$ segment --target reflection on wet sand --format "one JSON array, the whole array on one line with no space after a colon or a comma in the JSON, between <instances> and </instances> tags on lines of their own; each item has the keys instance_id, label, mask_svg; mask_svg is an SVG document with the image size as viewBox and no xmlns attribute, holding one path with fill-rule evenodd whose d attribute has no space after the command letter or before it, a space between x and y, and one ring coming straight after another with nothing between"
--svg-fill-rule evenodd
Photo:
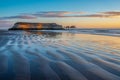
<instances>
[{"instance_id":1,"label":"reflection on wet sand","mask_svg":"<svg viewBox=\"0 0 120 80\"><path fill-rule=\"evenodd\" d=\"M60 35L62 35L62 33L60 32L53 32L41 31L26 31L26 34L31 34L29 35L33 34L40 35L50 38L55 38Z\"/></svg>"},{"instance_id":2,"label":"reflection on wet sand","mask_svg":"<svg viewBox=\"0 0 120 80\"><path fill-rule=\"evenodd\" d=\"M0 80L120 80L120 37L108 36L97 35L70 33L58 32L54 32L48 31L50 32L42 31L2 31L4 32L0 32Z\"/></svg>"}]
</instances>

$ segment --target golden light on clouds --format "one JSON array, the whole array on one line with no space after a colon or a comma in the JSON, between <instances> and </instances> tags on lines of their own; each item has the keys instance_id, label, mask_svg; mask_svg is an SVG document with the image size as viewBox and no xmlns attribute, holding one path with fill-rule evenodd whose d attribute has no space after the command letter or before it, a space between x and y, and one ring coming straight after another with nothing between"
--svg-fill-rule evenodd
<instances>
[{"instance_id":1,"label":"golden light on clouds","mask_svg":"<svg viewBox=\"0 0 120 80\"><path fill-rule=\"evenodd\" d=\"M6 21L4 20L8 20L7 22L8 24L8 21L19 22L33 22L48 23L55 23L65 26L69 26L73 25L79 28L120 28L120 11L111 11L91 13L83 12L77 12L61 11L45 11L47 12L42 12L30 14L20 15L5 17L1 17L0 19L1 19L0 21L3 25L3 19L5 23ZM39 29L41 26L42 25L38 25ZM23 27L27 27L25 26L23 25Z\"/></svg>"}]
</instances>

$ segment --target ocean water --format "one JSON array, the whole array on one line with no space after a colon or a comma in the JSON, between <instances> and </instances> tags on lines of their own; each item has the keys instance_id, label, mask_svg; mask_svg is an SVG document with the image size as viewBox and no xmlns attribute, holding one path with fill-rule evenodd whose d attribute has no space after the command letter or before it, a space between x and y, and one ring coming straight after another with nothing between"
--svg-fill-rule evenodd
<instances>
[{"instance_id":1,"label":"ocean water","mask_svg":"<svg viewBox=\"0 0 120 80\"><path fill-rule=\"evenodd\" d=\"M98 31L99 32L93 31L81 31L77 30L61 31L55 31L50 30L52 31L0 31L0 80L120 80L120 40L119 31L108 31L110 32L102 31L104 32Z\"/></svg>"}]
</instances>

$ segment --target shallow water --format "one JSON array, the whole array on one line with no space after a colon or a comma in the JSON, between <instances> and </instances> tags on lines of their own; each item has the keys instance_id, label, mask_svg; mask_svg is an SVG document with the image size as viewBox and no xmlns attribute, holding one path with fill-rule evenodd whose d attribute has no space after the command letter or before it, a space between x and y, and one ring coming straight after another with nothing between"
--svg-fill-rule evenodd
<instances>
[{"instance_id":1,"label":"shallow water","mask_svg":"<svg viewBox=\"0 0 120 80\"><path fill-rule=\"evenodd\" d=\"M1 32L0 33L0 80L120 80L120 37L112 36L97 35L85 34L81 34L69 32L60 31L56 32L48 31L3 31Z\"/></svg>"}]
</instances>

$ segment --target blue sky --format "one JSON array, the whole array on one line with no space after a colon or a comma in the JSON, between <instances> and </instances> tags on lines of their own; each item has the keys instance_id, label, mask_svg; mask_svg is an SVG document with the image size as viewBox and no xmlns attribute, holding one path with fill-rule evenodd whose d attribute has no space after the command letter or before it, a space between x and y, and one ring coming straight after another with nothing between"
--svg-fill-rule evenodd
<instances>
[{"instance_id":1,"label":"blue sky","mask_svg":"<svg viewBox=\"0 0 120 80\"><path fill-rule=\"evenodd\" d=\"M98 20L98 14L96 20L94 18L96 17L86 17L86 15L94 15L99 13L106 12L117 12L117 14L119 13L120 9L120 0L1 0L0 3L0 27L9 25L8 24L12 24L16 22L19 21L21 21L21 18L18 18L19 15L20 16L25 17L22 15L31 15L37 17L35 16L37 15L32 15L35 14L45 12L50 12L55 13L50 17L48 19L48 15L47 17L42 15L42 17L41 19L41 15L37 16L39 18L32 20L34 19L24 19L22 18L22 21L28 21L39 22L39 21L44 22L49 22L49 20L60 24L67 25L74 25L80 21L83 21L85 24L85 20L88 25L88 28L90 25L88 23L90 23L89 20L98 21L103 20L101 19ZM63 16L63 14L59 14L59 10L60 11L64 13L65 12L69 12L69 15L68 13ZM76 17L76 15L80 15L78 16L85 15L85 18L82 16L82 18L80 17ZM55 14L56 15L62 15L62 17L60 16L56 17L52 16ZM63 17L67 15L72 17L69 17L69 19L65 17ZM87 28L87 25L79 25L79 24L75 26L86 26ZM72 19L74 20L73 22L75 23L71 23L70 19ZM4 23L6 20L7 22L7 25L6 22L4 26ZM9 23L9 21L12 21L13 23ZM67 21L66 23L62 23L65 21ZM116 19L117 21L120 19ZM14 17L16 17L17 15L17 18ZM103 19L106 20L108 19ZM74 16L72 16L73 14ZM74 19L72 18L74 17ZM97 24L96 26L98 26ZM79 13L81 14L78 14ZM85 14L82 14L83 13ZM69 24L66 24L67 23Z\"/></svg>"}]
</instances>

